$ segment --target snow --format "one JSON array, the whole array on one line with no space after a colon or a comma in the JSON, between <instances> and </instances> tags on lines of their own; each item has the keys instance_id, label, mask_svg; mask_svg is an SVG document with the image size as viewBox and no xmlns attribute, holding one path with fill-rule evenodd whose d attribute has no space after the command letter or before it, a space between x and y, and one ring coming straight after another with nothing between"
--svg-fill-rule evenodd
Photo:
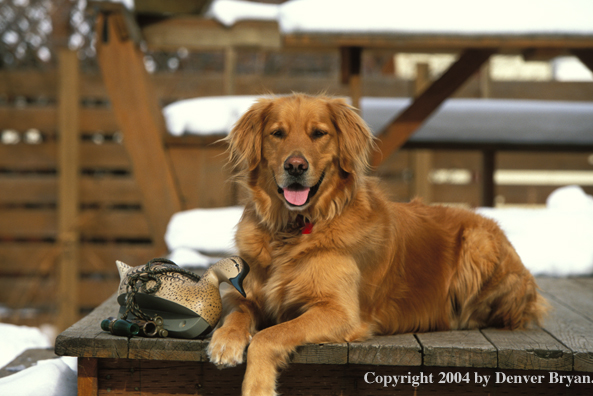
<instances>
[{"instance_id":1,"label":"snow","mask_svg":"<svg viewBox=\"0 0 593 396\"><path fill-rule=\"evenodd\" d=\"M77 396L77 371L72 366L76 358L65 358L61 358L37 361L37 364L19 372L0 379L0 395L23 396Z\"/></svg>"},{"instance_id":2,"label":"snow","mask_svg":"<svg viewBox=\"0 0 593 396\"><path fill-rule=\"evenodd\" d=\"M499 99L447 99L409 140L413 142L431 141L448 142L552 144L556 143L569 144L593 143L591 128L593 124L593 102L581 102ZM407 98L376 98L366 97L361 99L361 115L375 133L380 132L393 118L407 107L412 101Z\"/></svg>"},{"instance_id":3,"label":"snow","mask_svg":"<svg viewBox=\"0 0 593 396\"><path fill-rule=\"evenodd\" d=\"M526 266L535 275L561 276L593 275L593 197L586 194L579 186L566 186L556 190L549 196L546 209L524 209L510 208L506 209L482 208L475 209L477 213L496 220L504 231ZM171 253L170 258L181 266L206 267L218 259L204 255L216 253L220 256L238 253L233 241L233 234L242 212L242 207L231 207L214 209L198 209L178 213L174 215L167 230L166 241Z\"/></svg>"},{"instance_id":4,"label":"snow","mask_svg":"<svg viewBox=\"0 0 593 396\"><path fill-rule=\"evenodd\" d=\"M165 235L165 240L170 252L169 259L181 266L191 266L206 267L216 261L219 257L231 255L236 253L234 238L235 227L241 218L243 208L239 206L234 207L207 209L194 209L177 213L173 215L168 225Z\"/></svg>"},{"instance_id":5,"label":"snow","mask_svg":"<svg viewBox=\"0 0 593 396\"><path fill-rule=\"evenodd\" d=\"M168 131L173 135L178 136L190 131L194 131L198 134L208 135L211 134L225 134L229 132L233 125L249 108L259 97L257 96L224 96L220 97L206 97L183 100L172 103L163 108L163 113Z\"/></svg>"},{"instance_id":6,"label":"snow","mask_svg":"<svg viewBox=\"0 0 593 396\"><path fill-rule=\"evenodd\" d=\"M498 143L534 143L593 144L593 137L590 128L593 123L593 102L541 101L531 100L483 99L448 99L444 103L411 138L412 142L432 141L449 142ZM229 97L205 97L175 102L164 108L163 112L169 132L178 136L185 133L202 135L217 134L227 134L243 113L260 97L256 96L233 96ZM398 114L410 104L411 98L383 98L363 97L360 102L361 114L373 132L378 133Z\"/></svg>"},{"instance_id":7,"label":"snow","mask_svg":"<svg viewBox=\"0 0 593 396\"><path fill-rule=\"evenodd\" d=\"M591 34L593 30L593 3L589 0L566 0L562 2L555 0L498 0L497 2L477 4L475 0L418 0L414 1L366 0L362 3L357 0L294 0L278 5L258 5L236 0L217 0L212 4L208 15L229 26L240 20L277 20L283 34L306 33L338 34L343 33L386 34L400 33L409 34L456 34L463 35L486 34L498 35L519 34Z\"/></svg>"},{"instance_id":8,"label":"snow","mask_svg":"<svg viewBox=\"0 0 593 396\"><path fill-rule=\"evenodd\" d=\"M587 195L579 186L566 186L556 190L548 197L546 209L520 209L512 208L506 209L478 208L477 212L498 222L526 266L535 275L543 275L559 277L585 275L593 275L593 216L593 197Z\"/></svg>"},{"instance_id":9,"label":"snow","mask_svg":"<svg viewBox=\"0 0 593 396\"><path fill-rule=\"evenodd\" d=\"M75 396L77 392L77 358L71 357L63 357L61 358L39 361L36 365L0 379L0 395L23 396L35 396L39 395L50 396ZM36 328L0 323L0 368L5 366L27 349L36 348L49 348L51 344L46 335ZM14 371L18 371L19 367L14 367Z\"/></svg>"},{"instance_id":10,"label":"snow","mask_svg":"<svg viewBox=\"0 0 593 396\"><path fill-rule=\"evenodd\" d=\"M0 334L2 335L0 338L0 367L4 366L27 349L36 348L46 348L52 346L46 335L42 333L40 329L26 326L16 326L8 324L0 323Z\"/></svg>"}]
</instances>

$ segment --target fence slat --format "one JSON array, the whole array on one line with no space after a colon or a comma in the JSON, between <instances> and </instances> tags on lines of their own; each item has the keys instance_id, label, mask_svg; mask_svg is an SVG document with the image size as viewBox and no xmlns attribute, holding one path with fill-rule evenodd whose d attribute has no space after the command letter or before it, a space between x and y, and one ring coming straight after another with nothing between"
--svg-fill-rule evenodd
<instances>
[{"instance_id":1,"label":"fence slat","mask_svg":"<svg viewBox=\"0 0 593 396\"><path fill-rule=\"evenodd\" d=\"M107 243L90 243L82 242L80 250L80 271L82 275L101 274L117 274L115 260L120 260L133 266L144 264L153 258L154 250L151 244ZM51 270L40 272L43 263L47 260L55 260L57 249L56 244L47 242L0 242L0 276L12 275L16 276L47 275ZM50 270L52 265L47 266Z\"/></svg>"},{"instance_id":2,"label":"fence slat","mask_svg":"<svg viewBox=\"0 0 593 396\"><path fill-rule=\"evenodd\" d=\"M0 144L0 167L8 170L25 171L56 169L57 165L57 146L55 141L50 141L40 144L26 144L8 145ZM123 169L125 170L130 168L130 162L123 146L109 141L102 144L97 144L87 141L82 141L80 149L80 160L81 168L85 169Z\"/></svg>"},{"instance_id":3,"label":"fence slat","mask_svg":"<svg viewBox=\"0 0 593 396\"><path fill-rule=\"evenodd\" d=\"M57 283L55 278L23 277L2 277L0 280L0 300L15 308L25 307L29 308L42 307L47 307L49 302L53 301L55 297ZM84 309L95 307L99 305L116 292L120 281L116 278L100 279L95 279L81 278L80 283L78 297L79 306ZM23 301L21 297L27 295L27 299Z\"/></svg>"},{"instance_id":4,"label":"fence slat","mask_svg":"<svg viewBox=\"0 0 593 396\"><path fill-rule=\"evenodd\" d=\"M143 212L136 210L110 210L91 209L82 211L80 219L82 238L103 238L109 240L120 239L150 239L150 234L148 224ZM0 238L36 239L57 238L57 218L56 211L52 209L0 209Z\"/></svg>"}]
</instances>

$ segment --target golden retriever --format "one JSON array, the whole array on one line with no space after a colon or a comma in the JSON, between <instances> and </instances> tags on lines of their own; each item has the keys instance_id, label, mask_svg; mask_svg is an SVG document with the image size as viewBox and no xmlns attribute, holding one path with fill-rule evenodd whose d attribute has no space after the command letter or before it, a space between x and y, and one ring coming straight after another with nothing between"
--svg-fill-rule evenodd
<instances>
[{"instance_id":1,"label":"golden retriever","mask_svg":"<svg viewBox=\"0 0 593 396\"><path fill-rule=\"evenodd\" d=\"M389 202L379 188L376 180L367 175L369 152L375 141L365 122L341 99L296 95L258 100L238 122L228 137L231 161L240 168L240 175L249 192L249 199L236 233L236 241L240 254L250 265L251 271L245 282L246 299L234 290L225 295L224 304L227 310L220 328L215 331L208 348L210 360L221 367L242 364L247 346L247 366L242 388L243 396L274 396L278 370L298 346L307 343L343 342L368 339L371 335L458 329L474 329L492 326L516 330L539 322L545 310L545 300L538 294L536 283L497 224L470 211L446 207L425 205L416 200L408 204Z\"/></svg>"}]
</instances>

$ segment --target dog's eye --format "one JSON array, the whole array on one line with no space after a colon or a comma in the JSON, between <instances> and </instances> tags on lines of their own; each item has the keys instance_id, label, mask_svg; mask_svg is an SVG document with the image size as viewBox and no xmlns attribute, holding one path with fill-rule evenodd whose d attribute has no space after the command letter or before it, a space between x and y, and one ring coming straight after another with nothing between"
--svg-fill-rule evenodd
<instances>
[{"instance_id":1,"label":"dog's eye","mask_svg":"<svg viewBox=\"0 0 593 396\"><path fill-rule=\"evenodd\" d=\"M278 129L271 131L271 135L275 137L282 138L284 135L283 131L279 129Z\"/></svg>"},{"instance_id":2,"label":"dog's eye","mask_svg":"<svg viewBox=\"0 0 593 396\"><path fill-rule=\"evenodd\" d=\"M328 133L324 131L319 129L315 129L312 133L312 137L315 138L319 138L326 135Z\"/></svg>"}]
</instances>

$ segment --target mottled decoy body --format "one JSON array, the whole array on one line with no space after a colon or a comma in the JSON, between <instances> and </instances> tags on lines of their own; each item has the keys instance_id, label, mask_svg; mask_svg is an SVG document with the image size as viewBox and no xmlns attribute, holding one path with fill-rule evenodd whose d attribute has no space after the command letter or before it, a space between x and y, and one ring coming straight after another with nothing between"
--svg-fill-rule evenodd
<instances>
[{"instance_id":1,"label":"mottled decoy body","mask_svg":"<svg viewBox=\"0 0 593 396\"><path fill-rule=\"evenodd\" d=\"M127 314L129 319L133 314L128 310L128 299L132 294L137 307L146 315L153 318L157 315L164 319L163 326L168 332L171 337L194 338L207 335L216 325L220 318L222 310L222 302L219 290L220 283L225 282L234 286L245 297L242 283L249 270L249 266L239 256L233 256L219 261L211 266L201 278L181 269L175 264L167 260L154 260L148 265L132 267L120 261L115 261L120 275L120 283L117 300L120 306L120 318Z\"/></svg>"}]
</instances>

